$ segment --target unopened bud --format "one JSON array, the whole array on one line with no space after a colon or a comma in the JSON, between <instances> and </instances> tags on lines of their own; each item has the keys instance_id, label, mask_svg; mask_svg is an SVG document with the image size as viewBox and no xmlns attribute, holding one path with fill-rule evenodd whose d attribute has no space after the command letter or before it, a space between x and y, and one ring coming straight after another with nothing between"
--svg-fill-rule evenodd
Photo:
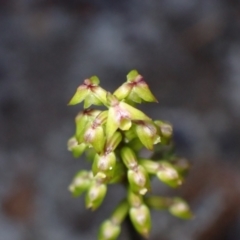
<instances>
[{"instance_id":1,"label":"unopened bud","mask_svg":"<svg viewBox=\"0 0 240 240\"><path fill-rule=\"evenodd\" d=\"M71 191L73 195L74 196L76 197L80 195L89 188L89 187L91 183L92 178L92 174L90 172L82 170L75 176L70 186L69 187L69 191Z\"/></svg>"},{"instance_id":2,"label":"unopened bud","mask_svg":"<svg viewBox=\"0 0 240 240\"><path fill-rule=\"evenodd\" d=\"M86 148L86 144L84 143L78 144L78 142L76 138L74 137L73 137L69 139L68 144L68 150L71 151L74 157L80 157Z\"/></svg>"},{"instance_id":3,"label":"unopened bud","mask_svg":"<svg viewBox=\"0 0 240 240\"><path fill-rule=\"evenodd\" d=\"M86 206L87 208L91 208L93 210L97 209L101 204L106 194L107 190L107 186L104 184L97 182L93 182L89 188L85 198Z\"/></svg>"},{"instance_id":4,"label":"unopened bud","mask_svg":"<svg viewBox=\"0 0 240 240\"><path fill-rule=\"evenodd\" d=\"M153 149L153 145L159 143L161 140L156 127L152 122L146 121L137 121L136 124L137 124L136 128L136 132L139 138L142 143L147 149L151 150Z\"/></svg>"},{"instance_id":5,"label":"unopened bud","mask_svg":"<svg viewBox=\"0 0 240 240\"><path fill-rule=\"evenodd\" d=\"M162 143L167 144L169 143L170 139L171 139L173 134L173 130L172 125L166 122L160 121L154 121L157 126L159 127L160 133L161 136L163 141L162 142Z\"/></svg>"},{"instance_id":6,"label":"unopened bud","mask_svg":"<svg viewBox=\"0 0 240 240\"><path fill-rule=\"evenodd\" d=\"M158 172L156 174L159 179L163 182L167 184L172 187L176 187L182 184L182 180L181 176L180 176L175 168L169 163L161 160L160 165Z\"/></svg>"},{"instance_id":7,"label":"unopened bud","mask_svg":"<svg viewBox=\"0 0 240 240\"><path fill-rule=\"evenodd\" d=\"M90 126L86 131L84 135L84 141L89 144L95 149L97 153L99 153L103 152L104 147L106 138L105 137L104 131L102 126L96 126L98 127Z\"/></svg>"},{"instance_id":8,"label":"unopened bud","mask_svg":"<svg viewBox=\"0 0 240 240\"><path fill-rule=\"evenodd\" d=\"M120 225L116 224L113 221L109 220L105 220L100 227L99 235L98 236L98 240L116 240L118 237L121 231L121 229Z\"/></svg>"},{"instance_id":9,"label":"unopened bud","mask_svg":"<svg viewBox=\"0 0 240 240\"><path fill-rule=\"evenodd\" d=\"M130 186L130 187L132 190L132 191L142 195L145 195L146 193L150 188L150 183L148 174L145 169L141 166L140 165L133 169L134 170L129 169L128 172L128 179Z\"/></svg>"},{"instance_id":10,"label":"unopened bud","mask_svg":"<svg viewBox=\"0 0 240 240\"><path fill-rule=\"evenodd\" d=\"M134 152L131 148L127 147L123 147L121 151L121 156L123 161L125 165L128 169L133 169L137 167L137 165L138 165L136 156Z\"/></svg>"},{"instance_id":11,"label":"unopened bud","mask_svg":"<svg viewBox=\"0 0 240 240\"><path fill-rule=\"evenodd\" d=\"M116 158L114 151L109 153L100 155L96 154L92 168L93 174L95 175L99 172L104 173L106 178L111 179L113 176L115 172Z\"/></svg>"},{"instance_id":12,"label":"unopened bud","mask_svg":"<svg viewBox=\"0 0 240 240\"><path fill-rule=\"evenodd\" d=\"M151 227L151 218L149 208L144 204L143 204L138 207L134 207L130 208L129 214L132 222L136 230L142 235L147 238L149 234Z\"/></svg>"},{"instance_id":13,"label":"unopened bud","mask_svg":"<svg viewBox=\"0 0 240 240\"><path fill-rule=\"evenodd\" d=\"M85 110L77 115L75 119L76 127L76 131L75 135L79 143L83 142L83 135L87 127L91 125L91 123L96 116L101 112L100 110L88 109Z\"/></svg>"},{"instance_id":14,"label":"unopened bud","mask_svg":"<svg viewBox=\"0 0 240 240\"><path fill-rule=\"evenodd\" d=\"M171 214L177 217L185 219L189 219L193 217L193 215L188 205L185 201L180 198L177 198L173 199L173 201L171 207L170 205L169 211Z\"/></svg>"}]
</instances>

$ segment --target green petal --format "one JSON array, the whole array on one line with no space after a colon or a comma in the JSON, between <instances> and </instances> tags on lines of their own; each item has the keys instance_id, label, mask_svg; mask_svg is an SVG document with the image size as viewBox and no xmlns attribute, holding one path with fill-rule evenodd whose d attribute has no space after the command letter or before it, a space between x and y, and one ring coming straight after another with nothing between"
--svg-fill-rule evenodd
<instances>
[{"instance_id":1,"label":"green petal","mask_svg":"<svg viewBox=\"0 0 240 240\"><path fill-rule=\"evenodd\" d=\"M91 91L88 96L85 98L84 103L84 109L88 108L89 107L92 105L102 105L102 102L95 96L94 95Z\"/></svg>"},{"instance_id":2,"label":"green petal","mask_svg":"<svg viewBox=\"0 0 240 240\"><path fill-rule=\"evenodd\" d=\"M92 84L97 86L98 84L99 86L100 81L98 77L96 76L92 76L90 79L90 81Z\"/></svg>"},{"instance_id":3,"label":"green petal","mask_svg":"<svg viewBox=\"0 0 240 240\"><path fill-rule=\"evenodd\" d=\"M127 83L125 83L121 85L113 94L115 96L120 100L125 99L130 93L132 89L131 85Z\"/></svg>"},{"instance_id":4,"label":"green petal","mask_svg":"<svg viewBox=\"0 0 240 240\"><path fill-rule=\"evenodd\" d=\"M134 87L133 92L135 93L141 98L145 101L150 102L158 102L157 100L149 89L147 84L144 82L140 82Z\"/></svg>"},{"instance_id":5,"label":"green petal","mask_svg":"<svg viewBox=\"0 0 240 240\"><path fill-rule=\"evenodd\" d=\"M92 92L93 92L95 96L102 104L107 105L107 99L106 97L107 93L104 89L99 86L94 87L92 88Z\"/></svg>"},{"instance_id":6,"label":"green petal","mask_svg":"<svg viewBox=\"0 0 240 240\"><path fill-rule=\"evenodd\" d=\"M134 70L130 71L127 75L127 81L129 82L133 82L135 79L139 74L137 70Z\"/></svg>"},{"instance_id":7,"label":"green petal","mask_svg":"<svg viewBox=\"0 0 240 240\"><path fill-rule=\"evenodd\" d=\"M143 120L150 121L151 119L141 111L135 108L124 102L120 102L119 104L119 108L120 107L124 110L125 110L129 113L131 120Z\"/></svg>"},{"instance_id":8,"label":"green petal","mask_svg":"<svg viewBox=\"0 0 240 240\"><path fill-rule=\"evenodd\" d=\"M137 103L141 103L142 101L142 99L137 95L139 94L137 94L132 90L127 99Z\"/></svg>"},{"instance_id":9,"label":"green petal","mask_svg":"<svg viewBox=\"0 0 240 240\"><path fill-rule=\"evenodd\" d=\"M82 86L79 86L76 92L68 104L69 105L75 105L81 102L86 98L89 93L89 91L86 87L85 85L80 85Z\"/></svg>"}]
</instances>

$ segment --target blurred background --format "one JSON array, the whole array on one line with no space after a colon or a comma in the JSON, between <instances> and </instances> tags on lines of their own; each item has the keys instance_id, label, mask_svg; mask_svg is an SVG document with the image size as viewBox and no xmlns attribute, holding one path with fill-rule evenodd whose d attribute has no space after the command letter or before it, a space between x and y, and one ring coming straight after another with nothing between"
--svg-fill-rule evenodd
<instances>
[{"instance_id":1,"label":"blurred background","mask_svg":"<svg viewBox=\"0 0 240 240\"><path fill-rule=\"evenodd\" d=\"M195 214L195 220L185 221L174 218L166 212L153 212L153 230L149 240L240 240L240 57L240 1L233 0L104 0L0 0L0 204L0 240L95 240L101 220L107 218L125 191L120 188L110 188L103 206L96 212L87 211L84 206L84 198L73 198L67 189L75 173L82 168L90 168L84 159L77 160L67 151L66 142L74 131L74 118L82 106L67 107L67 103L84 79L93 75L99 76L102 87L112 91L122 83L130 70L136 69L142 74L160 103L142 106L152 118L166 120L174 124L176 147L178 154L189 159L192 167L185 184L178 190L172 190L158 183L153 182L155 193L166 195L180 195L189 202ZM125 225L120 239L131 240Z\"/></svg>"}]
</instances>

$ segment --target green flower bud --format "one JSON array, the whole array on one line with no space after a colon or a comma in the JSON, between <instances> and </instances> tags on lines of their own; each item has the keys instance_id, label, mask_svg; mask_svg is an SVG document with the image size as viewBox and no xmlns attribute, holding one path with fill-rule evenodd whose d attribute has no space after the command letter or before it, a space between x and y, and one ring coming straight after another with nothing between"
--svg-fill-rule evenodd
<instances>
[{"instance_id":1,"label":"green flower bud","mask_svg":"<svg viewBox=\"0 0 240 240\"><path fill-rule=\"evenodd\" d=\"M68 150L71 151L74 157L78 157L82 155L82 154L85 150L86 148L86 144L82 143L80 144L79 145L77 139L74 137L73 137L69 139L68 144Z\"/></svg>"},{"instance_id":2,"label":"green flower bud","mask_svg":"<svg viewBox=\"0 0 240 240\"><path fill-rule=\"evenodd\" d=\"M176 169L169 163L161 160L159 169L156 175L161 181L167 184L172 187L176 187L182 184L182 180L180 175L178 173Z\"/></svg>"},{"instance_id":3,"label":"green flower bud","mask_svg":"<svg viewBox=\"0 0 240 240\"><path fill-rule=\"evenodd\" d=\"M151 119L141 111L122 101L122 102L119 103L120 110L121 109L122 109L127 112L128 112L129 116L130 114L130 119L133 120L152 121L151 120Z\"/></svg>"},{"instance_id":4,"label":"green flower bud","mask_svg":"<svg viewBox=\"0 0 240 240\"><path fill-rule=\"evenodd\" d=\"M125 83L121 85L113 94L115 96L120 100L122 100L128 97L128 96L132 90L132 88L131 84L127 83Z\"/></svg>"},{"instance_id":5,"label":"green flower bud","mask_svg":"<svg viewBox=\"0 0 240 240\"><path fill-rule=\"evenodd\" d=\"M156 127L152 122L142 121L137 121L136 124L136 132L139 138L142 143L147 149L151 150L153 149L153 145L156 144L160 142L160 137L158 134L157 128Z\"/></svg>"},{"instance_id":6,"label":"green flower bud","mask_svg":"<svg viewBox=\"0 0 240 240\"><path fill-rule=\"evenodd\" d=\"M169 212L173 215L180 218L185 219L189 219L193 217L193 215L188 205L185 201L180 198L174 198L172 203L170 207L169 208Z\"/></svg>"},{"instance_id":7,"label":"green flower bud","mask_svg":"<svg viewBox=\"0 0 240 240\"><path fill-rule=\"evenodd\" d=\"M96 154L92 168L93 174L95 175L99 172L101 172L106 175L105 176L107 179L111 179L113 176L115 172L116 158L114 151L109 153L100 155Z\"/></svg>"},{"instance_id":8,"label":"green flower bud","mask_svg":"<svg viewBox=\"0 0 240 240\"><path fill-rule=\"evenodd\" d=\"M124 131L129 130L132 125L131 120L152 120L144 114L144 113L137 109L124 102L119 102L117 98L109 93L107 94L108 104L110 105L109 109L107 122L106 125L106 132L109 138L110 137L111 137L118 128L119 128Z\"/></svg>"},{"instance_id":9,"label":"green flower bud","mask_svg":"<svg viewBox=\"0 0 240 240\"><path fill-rule=\"evenodd\" d=\"M168 123L160 121L154 121L154 123L158 126L160 131L160 135L162 136L162 143L164 144L168 144L170 140L171 139L173 134L173 130L172 125L171 125Z\"/></svg>"},{"instance_id":10,"label":"green flower bud","mask_svg":"<svg viewBox=\"0 0 240 240\"><path fill-rule=\"evenodd\" d=\"M130 187L132 190L132 191L142 195L145 195L146 193L150 188L150 183L148 174L145 169L141 166L140 165L138 166L132 170L130 168L128 171L128 179L130 186Z\"/></svg>"},{"instance_id":11,"label":"green flower bud","mask_svg":"<svg viewBox=\"0 0 240 240\"><path fill-rule=\"evenodd\" d=\"M149 234L151 227L151 218L149 208L144 204L143 204L138 207L131 207L129 212L130 218L136 230L142 235L147 238L149 235Z\"/></svg>"},{"instance_id":12,"label":"green flower bud","mask_svg":"<svg viewBox=\"0 0 240 240\"><path fill-rule=\"evenodd\" d=\"M72 98L69 103L69 105L74 105L80 103L84 100L84 108L88 108L89 107L93 104L95 105L99 105L106 104L106 91L99 86L98 86L100 81L99 80L96 76L94 76L89 79L84 80L84 83L78 87L77 91L76 92Z\"/></svg>"},{"instance_id":13,"label":"green flower bud","mask_svg":"<svg viewBox=\"0 0 240 240\"><path fill-rule=\"evenodd\" d=\"M128 147L123 147L121 150L121 156L123 161L125 165L128 169L132 169L136 168L138 164L136 156L132 149Z\"/></svg>"},{"instance_id":14,"label":"green flower bud","mask_svg":"<svg viewBox=\"0 0 240 240\"><path fill-rule=\"evenodd\" d=\"M83 170L79 172L78 172L76 176L74 178L70 186L69 187L69 191L72 192L73 196L77 197L78 196L82 194L82 193L88 189L91 183L92 178L92 174L90 172Z\"/></svg>"},{"instance_id":15,"label":"green flower bud","mask_svg":"<svg viewBox=\"0 0 240 240\"><path fill-rule=\"evenodd\" d=\"M107 186L104 184L94 181L90 186L86 195L85 201L87 209L88 208L92 208L92 210L94 210L98 208L101 204L106 194L107 190Z\"/></svg>"},{"instance_id":16,"label":"green flower bud","mask_svg":"<svg viewBox=\"0 0 240 240\"><path fill-rule=\"evenodd\" d=\"M137 103L141 103L142 99L145 101L152 102L157 102L156 98L153 95L149 89L148 85L147 85L142 76L138 74L137 70L132 70L127 76L127 82L121 85L114 93L115 96L120 100L125 99L130 100Z\"/></svg>"},{"instance_id":17,"label":"green flower bud","mask_svg":"<svg viewBox=\"0 0 240 240\"><path fill-rule=\"evenodd\" d=\"M101 111L100 110L88 109L87 109L77 115L75 119L76 125L76 134L75 134L78 141L81 142L83 141L83 135L85 131L86 127L90 125L95 117L101 113Z\"/></svg>"},{"instance_id":18,"label":"green flower bud","mask_svg":"<svg viewBox=\"0 0 240 240\"><path fill-rule=\"evenodd\" d=\"M98 126L96 127L93 125L87 129L84 135L84 142L91 145L96 151L98 153L99 153L103 152L106 138L105 137L104 131L102 126Z\"/></svg>"},{"instance_id":19,"label":"green flower bud","mask_svg":"<svg viewBox=\"0 0 240 240\"><path fill-rule=\"evenodd\" d=\"M103 222L100 228L99 234L98 236L98 240L116 240L120 234L121 230L121 229L120 225L116 224L112 221L111 220L107 220Z\"/></svg>"}]
</instances>

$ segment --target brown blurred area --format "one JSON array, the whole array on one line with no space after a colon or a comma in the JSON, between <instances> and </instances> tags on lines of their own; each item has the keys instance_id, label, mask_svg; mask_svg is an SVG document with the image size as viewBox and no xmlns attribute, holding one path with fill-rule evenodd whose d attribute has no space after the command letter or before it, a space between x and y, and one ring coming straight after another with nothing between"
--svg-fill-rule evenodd
<instances>
[{"instance_id":1,"label":"brown blurred area","mask_svg":"<svg viewBox=\"0 0 240 240\"><path fill-rule=\"evenodd\" d=\"M99 225L111 212L124 193L121 188L110 188L104 204L99 210L93 213L85 209L83 198L73 199L67 189L76 170L90 167L83 159L75 160L67 150L66 143L74 130L74 118L81 106L70 107L66 105L77 87L84 79L93 75L99 76L102 86L112 92L125 80L126 74L132 69L137 69L145 78L160 104L146 104L142 107L151 117L169 121L173 124L177 154L188 158L192 167L190 173L180 190L170 190L165 186L154 182L155 193L166 195L182 195L190 204L196 216L192 221L185 221L176 219L165 212L153 212L153 230L149 240L240 240L240 234L240 146L240 2L233 0L150 0L146 1L128 0L115 1L107 0L0 0L0 201L1 205L0 224L0 240L58 240L95 239ZM124 228L120 239L130 239L126 228Z\"/></svg>"}]
</instances>

